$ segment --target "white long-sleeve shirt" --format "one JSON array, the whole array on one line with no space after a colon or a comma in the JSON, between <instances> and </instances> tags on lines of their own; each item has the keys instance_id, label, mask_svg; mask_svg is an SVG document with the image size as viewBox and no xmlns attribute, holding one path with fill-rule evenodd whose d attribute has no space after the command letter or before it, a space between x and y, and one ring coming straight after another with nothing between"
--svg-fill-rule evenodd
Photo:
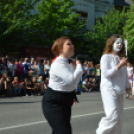
<instances>
[{"instance_id":1,"label":"white long-sleeve shirt","mask_svg":"<svg viewBox=\"0 0 134 134\"><path fill-rule=\"evenodd\" d=\"M107 89L111 89L111 88L115 90L119 96L120 95L127 93L126 92L126 88L130 88L130 84L128 80L128 78L126 66L121 67L121 68L122 69L118 70L117 66L120 62L120 57L118 56L116 56L112 54L104 54L101 59L101 64L100 62L101 66L101 88L106 87Z\"/></svg>"},{"instance_id":2,"label":"white long-sleeve shirt","mask_svg":"<svg viewBox=\"0 0 134 134\"><path fill-rule=\"evenodd\" d=\"M79 82L82 76L82 71L83 73L82 66L83 65L79 64L75 67L71 64L68 63L68 59L61 57L57 57L57 58L54 62L53 64L52 62L51 68L49 73L50 73L49 87L53 89L54 90L61 91L65 92L64 91L68 92L72 91L76 89Z\"/></svg>"}]
</instances>

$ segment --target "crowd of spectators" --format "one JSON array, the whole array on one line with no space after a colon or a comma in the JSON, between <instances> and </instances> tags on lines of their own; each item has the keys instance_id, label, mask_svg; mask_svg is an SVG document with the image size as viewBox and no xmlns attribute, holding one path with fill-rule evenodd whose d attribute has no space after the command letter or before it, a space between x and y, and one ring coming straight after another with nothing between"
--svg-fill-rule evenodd
<instances>
[{"instance_id":1,"label":"crowd of spectators","mask_svg":"<svg viewBox=\"0 0 134 134\"><path fill-rule=\"evenodd\" d=\"M11 59L7 57L0 57L0 96L29 96L33 95L34 96L39 96L44 94L48 86L49 80L49 71L51 66L51 62L50 60L46 60L40 59L40 60L32 58L31 59L27 58L22 58L18 60L13 58ZM89 92L94 89L99 89L100 81L100 65L98 64L94 66L92 61L85 61L83 64L83 75L78 85L78 86L77 90L80 92Z\"/></svg>"},{"instance_id":2,"label":"crowd of spectators","mask_svg":"<svg viewBox=\"0 0 134 134\"><path fill-rule=\"evenodd\" d=\"M92 61L88 61L86 60L83 64L83 74L79 84L78 87L79 91L81 89L82 92L90 92L95 89L100 90L100 79L101 73L100 68L100 64L96 64L95 67Z\"/></svg>"},{"instance_id":3,"label":"crowd of spectators","mask_svg":"<svg viewBox=\"0 0 134 134\"><path fill-rule=\"evenodd\" d=\"M35 96L39 96L44 94L46 89L47 89L49 78L50 61L48 60L37 60L32 58L31 60L28 58L24 58L18 59L20 60L14 59L10 60L9 58L1 57L0 60L0 96L29 96L33 95Z\"/></svg>"}]
</instances>

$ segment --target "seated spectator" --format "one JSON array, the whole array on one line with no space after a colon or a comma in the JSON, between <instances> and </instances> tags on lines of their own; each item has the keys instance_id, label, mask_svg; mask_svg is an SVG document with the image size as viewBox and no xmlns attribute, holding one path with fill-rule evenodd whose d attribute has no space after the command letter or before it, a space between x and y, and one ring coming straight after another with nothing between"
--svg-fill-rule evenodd
<instances>
[{"instance_id":1,"label":"seated spectator","mask_svg":"<svg viewBox=\"0 0 134 134\"><path fill-rule=\"evenodd\" d=\"M95 83L95 78L89 78L89 82L91 83Z\"/></svg>"},{"instance_id":2,"label":"seated spectator","mask_svg":"<svg viewBox=\"0 0 134 134\"><path fill-rule=\"evenodd\" d=\"M89 78L90 87L89 92L93 91L91 90L95 88L96 83L94 82L96 82L95 79L96 78Z\"/></svg>"},{"instance_id":3,"label":"seated spectator","mask_svg":"<svg viewBox=\"0 0 134 134\"><path fill-rule=\"evenodd\" d=\"M38 78L34 77L32 78L32 82L34 85L36 92L37 94L38 89L39 89L37 81L37 79Z\"/></svg>"},{"instance_id":4,"label":"seated spectator","mask_svg":"<svg viewBox=\"0 0 134 134\"><path fill-rule=\"evenodd\" d=\"M20 97L23 87L24 89L24 82L20 82L18 77L14 77L14 81L12 82L13 84L14 95L19 95Z\"/></svg>"},{"instance_id":5,"label":"seated spectator","mask_svg":"<svg viewBox=\"0 0 134 134\"><path fill-rule=\"evenodd\" d=\"M90 88L90 84L87 77L86 79L85 77L85 79L82 84L83 85L82 88L83 91L87 91L87 93Z\"/></svg>"},{"instance_id":6,"label":"seated spectator","mask_svg":"<svg viewBox=\"0 0 134 134\"><path fill-rule=\"evenodd\" d=\"M13 86L11 77L7 77L6 81L7 79L7 89L13 90Z\"/></svg>"},{"instance_id":7,"label":"seated spectator","mask_svg":"<svg viewBox=\"0 0 134 134\"><path fill-rule=\"evenodd\" d=\"M13 86L12 82L12 78L11 77L7 77L7 97L12 97L14 94Z\"/></svg>"},{"instance_id":8,"label":"seated spectator","mask_svg":"<svg viewBox=\"0 0 134 134\"><path fill-rule=\"evenodd\" d=\"M47 88L46 84L44 83L43 76L39 76L39 79L37 80L38 84L38 94L37 95L39 96L44 94Z\"/></svg>"},{"instance_id":9,"label":"seated spectator","mask_svg":"<svg viewBox=\"0 0 134 134\"><path fill-rule=\"evenodd\" d=\"M49 80L49 78L46 78L44 82L47 88L48 88Z\"/></svg>"},{"instance_id":10,"label":"seated spectator","mask_svg":"<svg viewBox=\"0 0 134 134\"><path fill-rule=\"evenodd\" d=\"M35 97L38 89L37 79L38 78L34 77L33 76L32 81L28 82L26 85L26 91L29 96L34 95Z\"/></svg>"},{"instance_id":11,"label":"seated spectator","mask_svg":"<svg viewBox=\"0 0 134 134\"><path fill-rule=\"evenodd\" d=\"M26 86L28 85L28 78L24 78L24 96L27 96Z\"/></svg>"},{"instance_id":12,"label":"seated spectator","mask_svg":"<svg viewBox=\"0 0 134 134\"><path fill-rule=\"evenodd\" d=\"M85 69L83 70L82 79L81 77L82 83L85 79L86 77L87 79L87 71Z\"/></svg>"},{"instance_id":13,"label":"seated spectator","mask_svg":"<svg viewBox=\"0 0 134 134\"><path fill-rule=\"evenodd\" d=\"M7 90L7 79L6 81L7 74L5 72L2 76L2 78L0 80L0 96L6 96Z\"/></svg>"},{"instance_id":14,"label":"seated spectator","mask_svg":"<svg viewBox=\"0 0 134 134\"><path fill-rule=\"evenodd\" d=\"M39 76L38 80L36 81L39 83L44 83L43 76Z\"/></svg>"}]
</instances>

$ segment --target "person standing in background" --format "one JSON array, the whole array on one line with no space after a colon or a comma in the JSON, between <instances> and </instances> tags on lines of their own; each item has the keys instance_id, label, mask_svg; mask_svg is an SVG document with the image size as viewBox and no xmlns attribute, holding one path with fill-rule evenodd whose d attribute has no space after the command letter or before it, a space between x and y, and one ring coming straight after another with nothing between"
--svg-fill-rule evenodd
<instances>
[{"instance_id":1,"label":"person standing in background","mask_svg":"<svg viewBox=\"0 0 134 134\"><path fill-rule=\"evenodd\" d=\"M134 95L133 88L133 68L131 64L129 63L131 62L127 62L127 72L130 85L131 85L132 95Z\"/></svg>"},{"instance_id":2,"label":"person standing in background","mask_svg":"<svg viewBox=\"0 0 134 134\"><path fill-rule=\"evenodd\" d=\"M88 79L88 82L90 77L91 79L91 68L89 63L88 62L85 69L87 74L86 75Z\"/></svg>"},{"instance_id":3,"label":"person standing in background","mask_svg":"<svg viewBox=\"0 0 134 134\"><path fill-rule=\"evenodd\" d=\"M15 76L19 78L19 81L23 81L24 69L23 65L22 64L23 60L22 57L19 61L19 63L16 63Z\"/></svg>"},{"instance_id":4,"label":"person standing in background","mask_svg":"<svg viewBox=\"0 0 134 134\"><path fill-rule=\"evenodd\" d=\"M95 76L95 80L97 84L100 84L100 77L101 75L100 64L98 64L96 65Z\"/></svg>"},{"instance_id":5,"label":"person standing in background","mask_svg":"<svg viewBox=\"0 0 134 134\"><path fill-rule=\"evenodd\" d=\"M34 60L34 65L31 65L32 73L32 77L34 77L38 78L39 74L39 68L38 61L36 60Z\"/></svg>"},{"instance_id":6,"label":"person standing in background","mask_svg":"<svg viewBox=\"0 0 134 134\"><path fill-rule=\"evenodd\" d=\"M34 65L34 58L31 58L31 62L30 65Z\"/></svg>"},{"instance_id":7,"label":"person standing in background","mask_svg":"<svg viewBox=\"0 0 134 134\"><path fill-rule=\"evenodd\" d=\"M25 59L24 63L23 61L24 73L24 78L28 78L28 72L30 68L30 63L27 61L30 59L26 58Z\"/></svg>"},{"instance_id":8,"label":"person standing in background","mask_svg":"<svg viewBox=\"0 0 134 134\"><path fill-rule=\"evenodd\" d=\"M96 67L95 69L94 65L92 61L90 61L90 66L91 70L90 68L91 78L95 78L95 73Z\"/></svg>"},{"instance_id":9,"label":"person standing in background","mask_svg":"<svg viewBox=\"0 0 134 134\"><path fill-rule=\"evenodd\" d=\"M12 77L16 76L15 75L16 64L15 63L15 59L13 59L12 62Z\"/></svg>"},{"instance_id":10,"label":"person standing in background","mask_svg":"<svg viewBox=\"0 0 134 134\"><path fill-rule=\"evenodd\" d=\"M43 80L45 80L44 74L45 75L44 70L44 66L43 62L45 62L41 59L39 62L39 76L43 76Z\"/></svg>"},{"instance_id":11,"label":"person standing in background","mask_svg":"<svg viewBox=\"0 0 134 134\"><path fill-rule=\"evenodd\" d=\"M88 62L86 59L83 64L83 69L84 71L86 67Z\"/></svg>"},{"instance_id":12,"label":"person standing in background","mask_svg":"<svg viewBox=\"0 0 134 134\"><path fill-rule=\"evenodd\" d=\"M49 76L50 66L51 68L50 62L51 61L47 60L46 64L44 64L45 77L46 78L50 77Z\"/></svg>"},{"instance_id":13,"label":"person standing in background","mask_svg":"<svg viewBox=\"0 0 134 134\"><path fill-rule=\"evenodd\" d=\"M8 60L8 65L7 63L8 69L8 76L12 77L12 64L11 60Z\"/></svg>"}]
</instances>

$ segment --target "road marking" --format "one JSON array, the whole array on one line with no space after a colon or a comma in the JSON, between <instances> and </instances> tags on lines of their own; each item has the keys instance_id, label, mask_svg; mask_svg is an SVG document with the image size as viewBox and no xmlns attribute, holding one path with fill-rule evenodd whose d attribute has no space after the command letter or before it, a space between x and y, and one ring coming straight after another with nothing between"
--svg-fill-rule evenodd
<instances>
[{"instance_id":1,"label":"road marking","mask_svg":"<svg viewBox=\"0 0 134 134\"><path fill-rule=\"evenodd\" d=\"M0 128L0 131L10 129L18 128L23 127L30 126L38 124L46 123L48 121L40 121L38 122L34 122L22 124L9 127Z\"/></svg>"},{"instance_id":2,"label":"road marking","mask_svg":"<svg viewBox=\"0 0 134 134\"><path fill-rule=\"evenodd\" d=\"M39 122L34 122L22 124L8 127L0 128L0 131L11 129L17 128L30 126L44 123L47 123L47 121L37 121ZM72 116L72 118L76 118L81 117L93 115L102 114L105 112L103 111L101 111L96 113L86 114L80 115ZM134 107L127 107L129 108L124 108L125 110L129 109L133 109Z\"/></svg>"}]
</instances>

